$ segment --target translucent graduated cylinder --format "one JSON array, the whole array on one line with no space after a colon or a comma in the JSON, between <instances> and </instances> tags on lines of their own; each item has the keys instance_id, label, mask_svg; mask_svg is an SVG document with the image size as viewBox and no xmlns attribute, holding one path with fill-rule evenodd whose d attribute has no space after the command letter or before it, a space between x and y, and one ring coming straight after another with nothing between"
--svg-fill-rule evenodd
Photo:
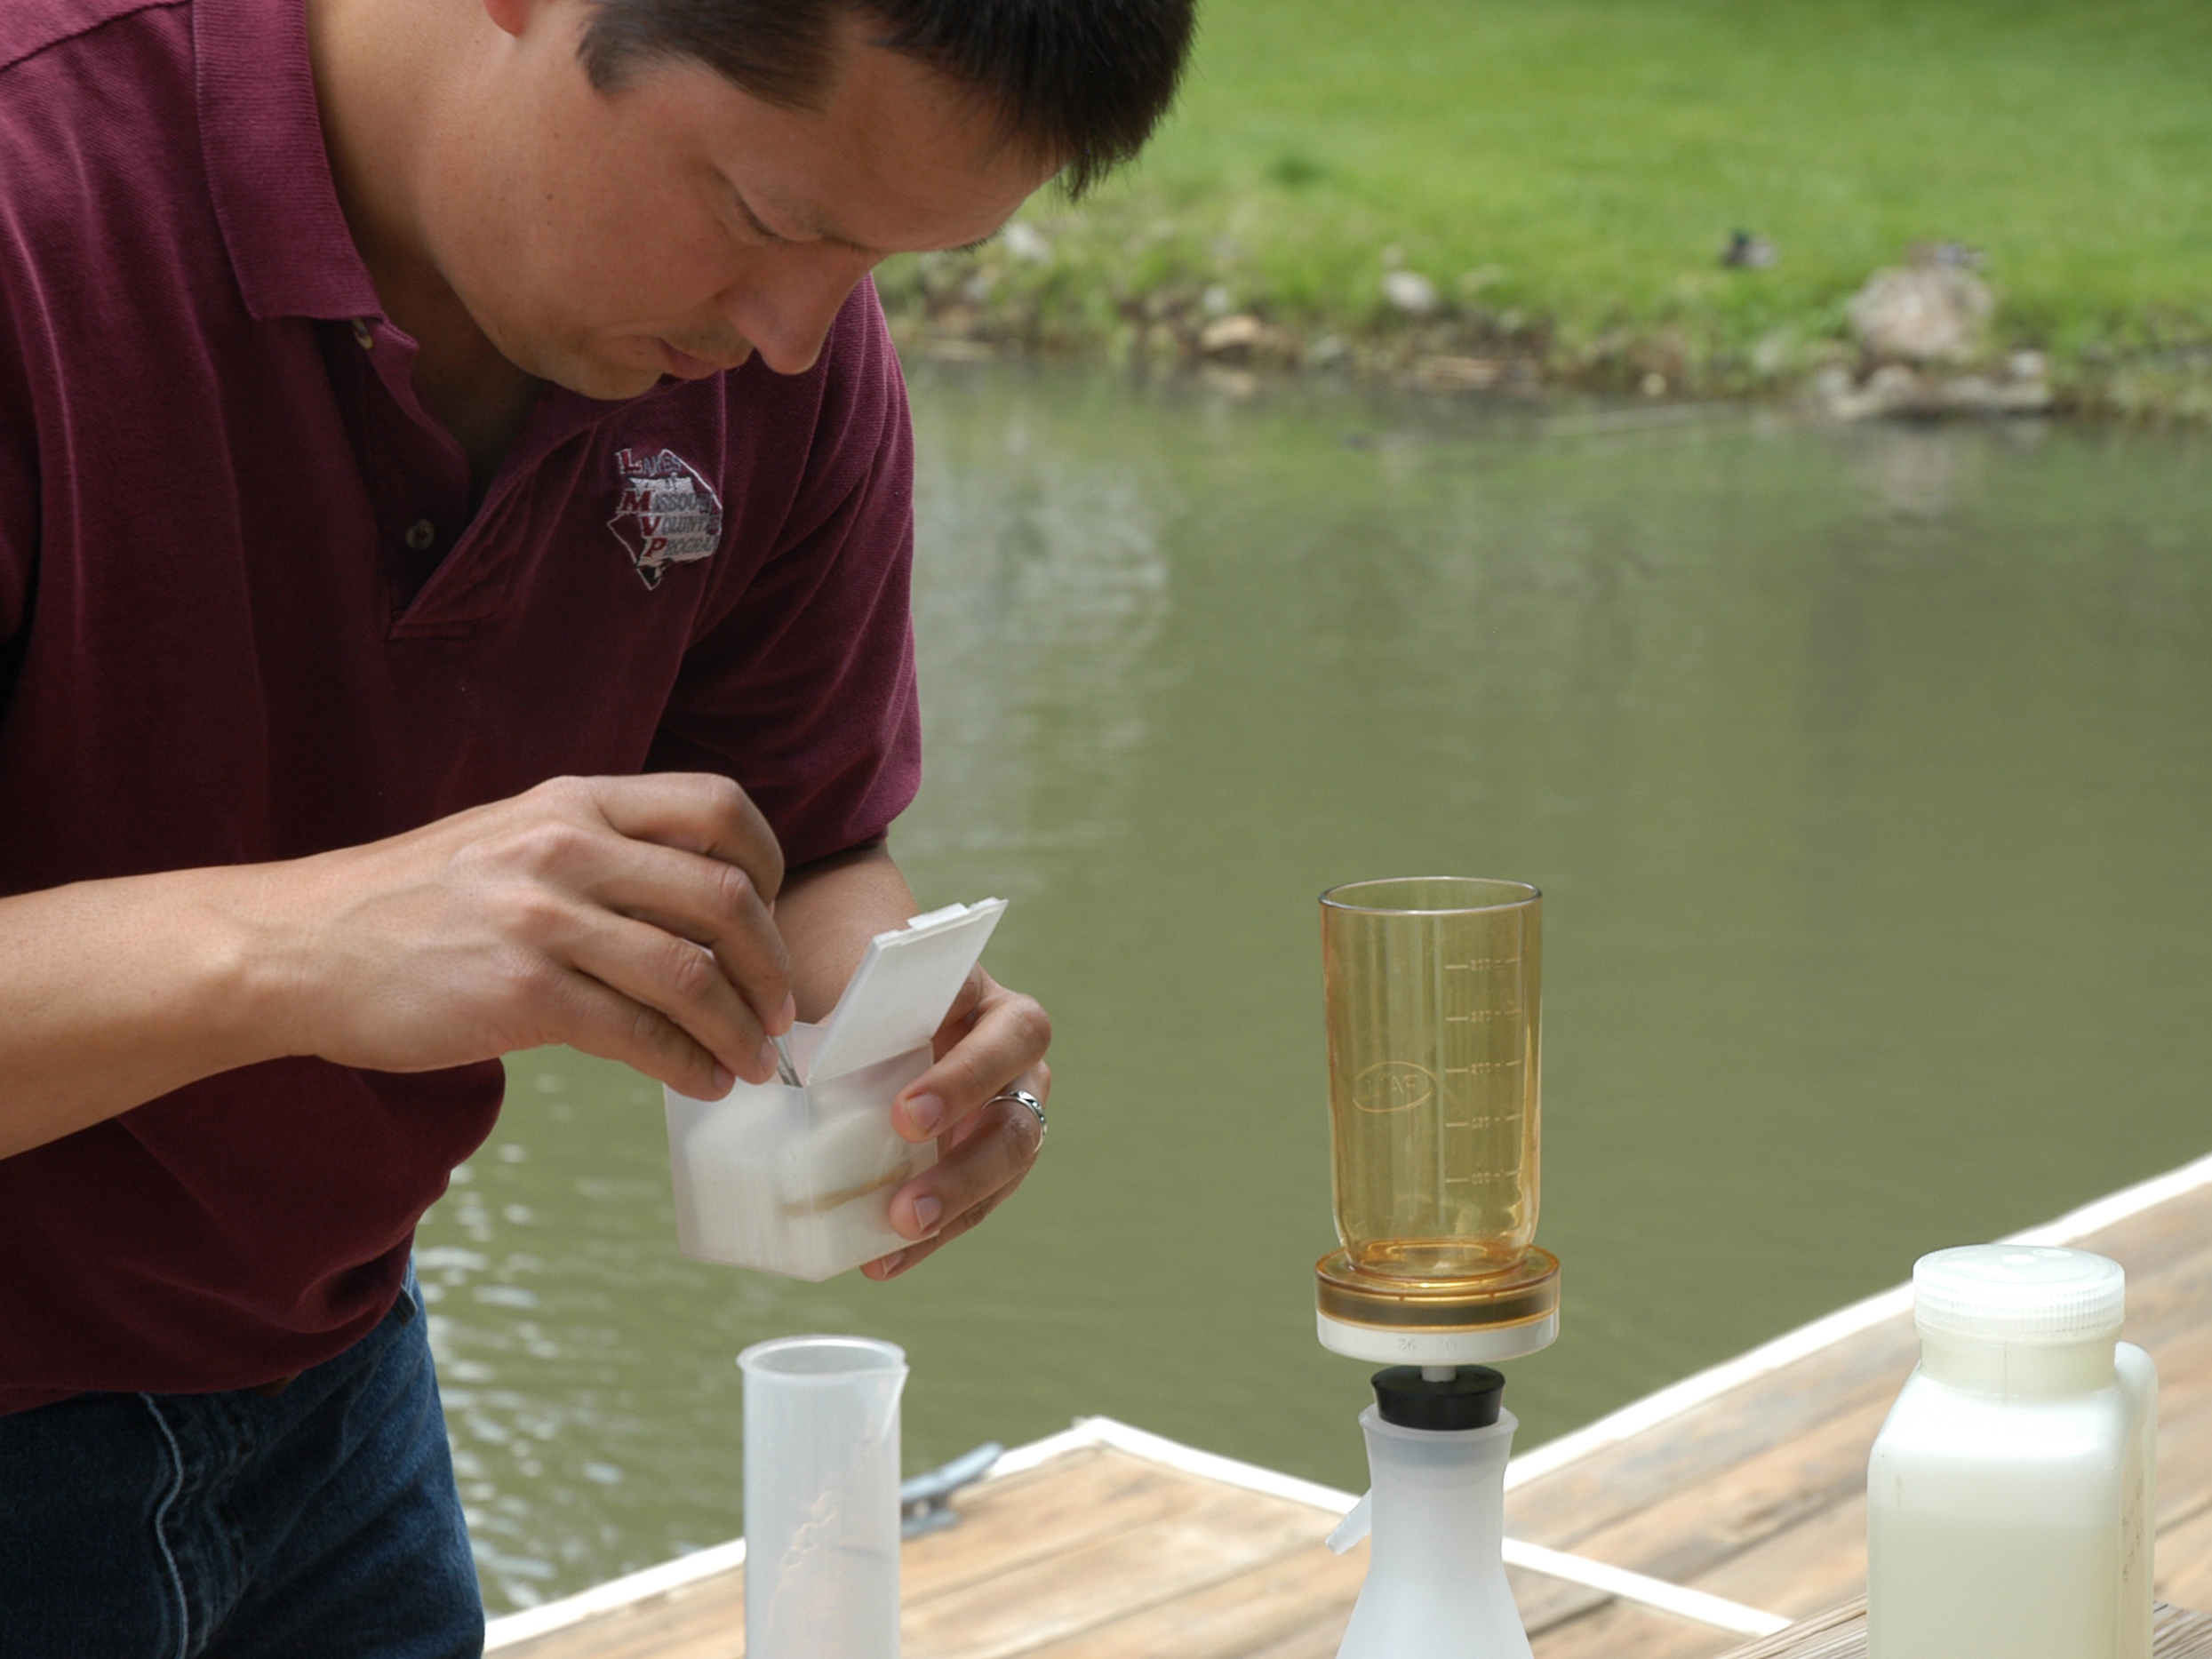
<instances>
[{"instance_id":1,"label":"translucent graduated cylinder","mask_svg":"<svg viewBox=\"0 0 2212 1659\"><path fill-rule=\"evenodd\" d=\"M1324 895L1322 914L1335 1207L1339 1238L1357 1267L1371 1272L1417 1278L1473 1278L1513 1267L1536 1235L1539 1177L1541 897L1522 884L1459 878L1416 878L1358 883Z\"/></svg>"},{"instance_id":2,"label":"translucent graduated cylinder","mask_svg":"<svg viewBox=\"0 0 2212 1659\"><path fill-rule=\"evenodd\" d=\"M2134 1345L2102 1343L2044 1346L1926 1339L1922 1359L1878 1436L1869 1464L1869 1659L2146 1659L2150 1653L2152 1491L2157 1382L2149 1357Z\"/></svg>"},{"instance_id":3,"label":"translucent graduated cylinder","mask_svg":"<svg viewBox=\"0 0 2212 1659\"><path fill-rule=\"evenodd\" d=\"M891 1344L863 1338L803 1336L757 1344L739 1356L745 1380L745 1650L751 1659L896 1659L898 1653L900 1398L907 1374L903 1352Z\"/></svg>"}]
</instances>

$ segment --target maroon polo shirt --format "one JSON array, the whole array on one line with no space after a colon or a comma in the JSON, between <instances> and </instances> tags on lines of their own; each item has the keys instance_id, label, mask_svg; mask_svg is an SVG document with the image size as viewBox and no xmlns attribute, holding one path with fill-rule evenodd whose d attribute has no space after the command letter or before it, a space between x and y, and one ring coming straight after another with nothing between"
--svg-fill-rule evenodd
<instances>
[{"instance_id":1,"label":"maroon polo shirt","mask_svg":"<svg viewBox=\"0 0 2212 1659\"><path fill-rule=\"evenodd\" d=\"M687 769L726 773L752 793L797 865L880 836L918 783L918 730L907 602L912 461L904 389L871 288L851 297L813 371L784 379L758 365L611 403L547 388L473 516L465 456L411 391L412 341L385 320L338 206L317 120L299 0L5 0L0 6L0 895L127 873L295 857L388 835L563 774ZM296 1058L220 1075L0 1164L0 1414L95 1390L207 1391L260 1383L330 1358L371 1328L394 1299L417 1219L493 1124L502 1089L498 1064L399 1076Z\"/></svg>"}]
</instances>

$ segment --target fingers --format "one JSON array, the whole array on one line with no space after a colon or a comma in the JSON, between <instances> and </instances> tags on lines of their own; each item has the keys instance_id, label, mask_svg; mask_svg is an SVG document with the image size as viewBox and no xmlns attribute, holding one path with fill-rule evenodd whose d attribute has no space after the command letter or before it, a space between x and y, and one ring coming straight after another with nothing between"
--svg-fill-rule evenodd
<instances>
[{"instance_id":1,"label":"fingers","mask_svg":"<svg viewBox=\"0 0 2212 1659\"><path fill-rule=\"evenodd\" d=\"M934 1040L938 1060L897 1097L892 1117L903 1137L916 1141L938 1136L939 1161L894 1195L889 1215L893 1227L916 1242L864 1268L866 1276L881 1280L899 1275L978 1224L1016 1191L1037 1159L1044 1129L1026 1105L995 1097L1009 1088L1021 1088L1043 1101L1051 1094L1051 1073L1043 1057L1051 1038L1050 1018L1034 999L1006 990L979 968L973 972Z\"/></svg>"},{"instance_id":2,"label":"fingers","mask_svg":"<svg viewBox=\"0 0 2212 1659\"><path fill-rule=\"evenodd\" d=\"M765 818L742 788L728 778L712 775L668 773L563 781L584 787L607 824L620 835L676 849L736 865L747 873L763 902L772 903L780 889L785 871L781 849Z\"/></svg>"},{"instance_id":3,"label":"fingers","mask_svg":"<svg viewBox=\"0 0 2212 1659\"><path fill-rule=\"evenodd\" d=\"M1018 1188L1035 1161L1044 1134L1034 1113L1018 1102L1002 1100L970 1115L957 1145L893 1197L890 1213L892 1226L917 1241L866 1267L866 1276L881 1280L902 1274L946 1244L978 1224ZM1034 1094L1049 1089L1049 1076L1039 1074L1021 1081Z\"/></svg>"},{"instance_id":4,"label":"fingers","mask_svg":"<svg viewBox=\"0 0 2212 1659\"><path fill-rule=\"evenodd\" d=\"M934 1039L938 1060L897 1097L892 1121L908 1140L938 1137L939 1161L894 1195L889 1215L893 1227L917 1242L863 1269L879 1281L903 1273L981 1222L1019 1186L1038 1155L1044 1132L1035 1115L1018 1102L993 1098L1016 1086L1043 1100L1050 1098L1052 1074L1043 1057L1050 1039L1050 1018L1034 999L1004 989L979 968L973 971Z\"/></svg>"},{"instance_id":5,"label":"fingers","mask_svg":"<svg viewBox=\"0 0 2212 1659\"><path fill-rule=\"evenodd\" d=\"M978 967L972 973L935 1038L938 1059L923 1074L902 1090L894 1104L893 1122L903 1138L918 1143L954 1129L998 1092L1034 1070L1040 1073L1043 1086L1030 1088L1041 1099L1049 1098L1050 1073L1041 1065L1051 1037L1050 1018L1034 1000L1001 986Z\"/></svg>"},{"instance_id":6,"label":"fingers","mask_svg":"<svg viewBox=\"0 0 2212 1659\"><path fill-rule=\"evenodd\" d=\"M742 789L729 779L695 773L559 779L539 788L571 829L548 821L540 825L530 861L542 877L587 901L596 913L569 953L577 968L680 1025L730 1073L757 1081L775 1073L776 1059L765 1039L787 1030L795 1017L788 953L770 909L784 873L781 851L767 822Z\"/></svg>"},{"instance_id":7,"label":"fingers","mask_svg":"<svg viewBox=\"0 0 2212 1659\"><path fill-rule=\"evenodd\" d=\"M747 1003L763 1033L779 1034L789 1028L795 1013L788 951L768 907L748 873L736 865L651 843L633 842L625 849L620 866L597 882L591 896L607 907L678 938L706 946L725 978Z\"/></svg>"},{"instance_id":8,"label":"fingers","mask_svg":"<svg viewBox=\"0 0 2212 1659\"><path fill-rule=\"evenodd\" d=\"M651 1039L643 1042L649 1052L658 1052L650 1014L679 1027L688 1042L707 1053L728 1072L758 1083L775 1075L778 1061L763 1022L734 989L713 951L660 928L623 917L604 914L579 934L568 951L573 967L629 1001L639 1012L631 1017Z\"/></svg>"},{"instance_id":9,"label":"fingers","mask_svg":"<svg viewBox=\"0 0 2212 1659\"><path fill-rule=\"evenodd\" d=\"M563 1039L570 1046L595 1057L619 1061L692 1098L717 1099L729 1091L734 1081L731 1073L677 1024L658 1012L587 977L570 974L559 995L564 1006Z\"/></svg>"}]
</instances>

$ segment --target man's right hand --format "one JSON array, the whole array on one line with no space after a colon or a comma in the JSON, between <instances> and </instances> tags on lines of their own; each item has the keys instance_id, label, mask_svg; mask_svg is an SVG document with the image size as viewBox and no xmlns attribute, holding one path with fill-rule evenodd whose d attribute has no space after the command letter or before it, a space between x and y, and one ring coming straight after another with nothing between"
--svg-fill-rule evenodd
<instances>
[{"instance_id":1,"label":"man's right hand","mask_svg":"<svg viewBox=\"0 0 2212 1659\"><path fill-rule=\"evenodd\" d=\"M394 1073L449 1067L553 1042L625 1062L687 1094L718 1097L736 1077L765 1081L777 1069L769 1039L794 1019L788 958L771 914L784 862L768 823L737 786L714 776L563 778L387 840L288 863L94 881L0 901L0 1157L29 1148L219 1071L293 1054Z\"/></svg>"},{"instance_id":2,"label":"man's right hand","mask_svg":"<svg viewBox=\"0 0 2212 1659\"><path fill-rule=\"evenodd\" d=\"M269 891L263 961L279 973L286 1047L347 1065L395 1073L449 1066L554 1042L625 1063L684 1092L711 1098L727 1091L734 1076L762 1082L776 1074L777 1057L767 1041L794 1021L787 955L771 914L784 865L770 826L737 785L708 775L665 775L561 779L390 839L265 870Z\"/></svg>"}]
</instances>

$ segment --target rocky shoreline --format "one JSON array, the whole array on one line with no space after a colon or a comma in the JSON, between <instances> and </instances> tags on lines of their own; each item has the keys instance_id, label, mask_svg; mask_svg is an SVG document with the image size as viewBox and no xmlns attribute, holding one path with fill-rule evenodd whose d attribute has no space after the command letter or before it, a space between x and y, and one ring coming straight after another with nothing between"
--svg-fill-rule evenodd
<instances>
[{"instance_id":1,"label":"rocky shoreline","mask_svg":"<svg viewBox=\"0 0 2212 1659\"><path fill-rule=\"evenodd\" d=\"M971 254L939 256L882 283L884 301L902 349L940 360L978 361L999 357L1085 358L1169 372L1197 372L1232 395L1251 392L1273 376L1320 373L1388 382L1425 393L1528 396L1568 390L1636 395L1653 399L1740 397L1790 399L1826 418L1848 421L2079 416L2163 423L2212 421L2212 344L2139 354L2056 354L2005 339L1999 301L1971 251L1952 243L1915 246L1899 264L1876 271L1840 308L1841 320L1773 329L1742 350L1700 339L1685 325L1624 326L1579 336L1544 318L1481 306L1478 295L1446 296L1417 272L1385 269L1381 308L1338 319L1278 316L1261 306L1239 307L1224 286L1182 277L1141 285L1058 265L1043 238L1018 223L1001 244ZM1740 236L1723 251L1724 263L1753 263L1761 244Z\"/></svg>"}]
</instances>

